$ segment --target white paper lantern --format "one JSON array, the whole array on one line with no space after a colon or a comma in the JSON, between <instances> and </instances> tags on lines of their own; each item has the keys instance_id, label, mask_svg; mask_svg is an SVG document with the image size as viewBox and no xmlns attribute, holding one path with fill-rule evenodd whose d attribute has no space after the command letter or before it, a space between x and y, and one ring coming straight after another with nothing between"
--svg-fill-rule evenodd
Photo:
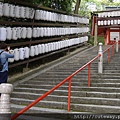
<instances>
[{"instance_id":1,"label":"white paper lantern","mask_svg":"<svg viewBox=\"0 0 120 120\"><path fill-rule=\"evenodd\" d=\"M48 44L45 44L45 53L49 52L48 51Z\"/></svg>"},{"instance_id":2,"label":"white paper lantern","mask_svg":"<svg viewBox=\"0 0 120 120\"><path fill-rule=\"evenodd\" d=\"M40 10L36 10L35 14L35 18L36 20L40 20Z\"/></svg>"},{"instance_id":3,"label":"white paper lantern","mask_svg":"<svg viewBox=\"0 0 120 120\"><path fill-rule=\"evenodd\" d=\"M20 49L16 48L14 50L14 60L17 61L19 60L19 50Z\"/></svg>"},{"instance_id":4,"label":"white paper lantern","mask_svg":"<svg viewBox=\"0 0 120 120\"><path fill-rule=\"evenodd\" d=\"M45 20L45 11L44 10L40 10L40 18L41 20Z\"/></svg>"},{"instance_id":5,"label":"white paper lantern","mask_svg":"<svg viewBox=\"0 0 120 120\"><path fill-rule=\"evenodd\" d=\"M50 44L49 42L48 44L48 52L50 52L51 51Z\"/></svg>"},{"instance_id":6,"label":"white paper lantern","mask_svg":"<svg viewBox=\"0 0 120 120\"><path fill-rule=\"evenodd\" d=\"M114 17L114 11L112 11L111 14L112 17Z\"/></svg>"},{"instance_id":7,"label":"white paper lantern","mask_svg":"<svg viewBox=\"0 0 120 120\"><path fill-rule=\"evenodd\" d=\"M4 3L3 6L3 15L9 17L10 5L8 3Z\"/></svg>"},{"instance_id":8,"label":"white paper lantern","mask_svg":"<svg viewBox=\"0 0 120 120\"><path fill-rule=\"evenodd\" d=\"M38 44L38 53L41 54L41 44Z\"/></svg>"},{"instance_id":9,"label":"white paper lantern","mask_svg":"<svg viewBox=\"0 0 120 120\"><path fill-rule=\"evenodd\" d=\"M29 53L30 51L28 47L24 47L25 53L24 59L25 58L29 58Z\"/></svg>"},{"instance_id":10,"label":"white paper lantern","mask_svg":"<svg viewBox=\"0 0 120 120\"><path fill-rule=\"evenodd\" d=\"M37 45L34 46L35 50L35 55L38 55L39 54L38 47Z\"/></svg>"},{"instance_id":11,"label":"white paper lantern","mask_svg":"<svg viewBox=\"0 0 120 120\"><path fill-rule=\"evenodd\" d=\"M103 21L101 21L101 25L103 25Z\"/></svg>"},{"instance_id":12,"label":"white paper lantern","mask_svg":"<svg viewBox=\"0 0 120 120\"><path fill-rule=\"evenodd\" d=\"M50 12L48 12L49 14L48 20L51 21L52 19L52 13Z\"/></svg>"},{"instance_id":13,"label":"white paper lantern","mask_svg":"<svg viewBox=\"0 0 120 120\"><path fill-rule=\"evenodd\" d=\"M37 30L36 38L37 37L41 36L40 35L40 28L39 27L36 28Z\"/></svg>"},{"instance_id":14,"label":"white paper lantern","mask_svg":"<svg viewBox=\"0 0 120 120\"><path fill-rule=\"evenodd\" d=\"M20 10L20 18L25 18L26 11L25 7L22 7L21 5Z\"/></svg>"},{"instance_id":15,"label":"white paper lantern","mask_svg":"<svg viewBox=\"0 0 120 120\"><path fill-rule=\"evenodd\" d=\"M26 27L27 34L26 32L27 35L26 36L27 38L31 38L32 36L32 28L28 27L27 29Z\"/></svg>"},{"instance_id":16,"label":"white paper lantern","mask_svg":"<svg viewBox=\"0 0 120 120\"><path fill-rule=\"evenodd\" d=\"M6 38L9 40L13 39L12 38L12 28L11 27L7 27L6 29L7 33Z\"/></svg>"},{"instance_id":17,"label":"white paper lantern","mask_svg":"<svg viewBox=\"0 0 120 120\"><path fill-rule=\"evenodd\" d=\"M111 19L111 25L115 24L114 23L113 19L112 21Z\"/></svg>"},{"instance_id":18,"label":"white paper lantern","mask_svg":"<svg viewBox=\"0 0 120 120\"><path fill-rule=\"evenodd\" d=\"M48 13L50 12L46 11L46 19L48 22L50 14Z\"/></svg>"},{"instance_id":19,"label":"white paper lantern","mask_svg":"<svg viewBox=\"0 0 120 120\"><path fill-rule=\"evenodd\" d=\"M26 7L26 11L25 18L29 18L30 16L30 8L28 7Z\"/></svg>"},{"instance_id":20,"label":"white paper lantern","mask_svg":"<svg viewBox=\"0 0 120 120\"><path fill-rule=\"evenodd\" d=\"M118 16L118 11L115 11L114 14L114 16Z\"/></svg>"},{"instance_id":21,"label":"white paper lantern","mask_svg":"<svg viewBox=\"0 0 120 120\"><path fill-rule=\"evenodd\" d=\"M117 16L120 16L120 11L117 11Z\"/></svg>"},{"instance_id":22,"label":"white paper lantern","mask_svg":"<svg viewBox=\"0 0 120 120\"><path fill-rule=\"evenodd\" d=\"M21 38L25 39L27 34L27 32L26 27L22 27L21 34Z\"/></svg>"},{"instance_id":23,"label":"white paper lantern","mask_svg":"<svg viewBox=\"0 0 120 120\"><path fill-rule=\"evenodd\" d=\"M118 19L118 24L120 24L120 19Z\"/></svg>"},{"instance_id":24,"label":"white paper lantern","mask_svg":"<svg viewBox=\"0 0 120 120\"><path fill-rule=\"evenodd\" d=\"M35 56L35 48L36 47L32 46L30 48L30 56L33 56L31 57Z\"/></svg>"},{"instance_id":25,"label":"white paper lantern","mask_svg":"<svg viewBox=\"0 0 120 120\"><path fill-rule=\"evenodd\" d=\"M33 19L34 18L35 10L32 8L30 8L30 11L29 18Z\"/></svg>"},{"instance_id":26,"label":"white paper lantern","mask_svg":"<svg viewBox=\"0 0 120 120\"><path fill-rule=\"evenodd\" d=\"M33 33L32 35L35 39L37 36L37 28L33 28Z\"/></svg>"},{"instance_id":27,"label":"white paper lantern","mask_svg":"<svg viewBox=\"0 0 120 120\"><path fill-rule=\"evenodd\" d=\"M41 44L42 50L42 54L46 53L45 52L45 44Z\"/></svg>"},{"instance_id":28,"label":"white paper lantern","mask_svg":"<svg viewBox=\"0 0 120 120\"><path fill-rule=\"evenodd\" d=\"M118 24L118 21L116 20L114 20L114 24Z\"/></svg>"},{"instance_id":29,"label":"white paper lantern","mask_svg":"<svg viewBox=\"0 0 120 120\"><path fill-rule=\"evenodd\" d=\"M107 21L105 19L104 21L104 25L107 25Z\"/></svg>"},{"instance_id":30,"label":"white paper lantern","mask_svg":"<svg viewBox=\"0 0 120 120\"><path fill-rule=\"evenodd\" d=\"M6 41L7 36L7 32L6 28L2 27L1 29L0 27L0 41Z\"/></svg>"},{"instance_id":31,"label":"white paper lantern","mask_svg":"<svg viewBox=\"0 0 120 120\"><path fill-rule=\"evenodd\" d=\"M14 17L15 15L15 5L10 4L10 9L9 13L10 17Z\"/></svg>"},{"instance_id":32,"label":"white paper lantern","mask_svg":"<svg viewBox=\"0 0 120 120\"><path fill-rule=\"evenodd\" d=\"M23 48L19 48L19 56L20 60L24 60L25 56L25 49Z\"/></svg>"},{"instance_id":33,"label":"white paper lantern","mask_svg":"<svg viewBox=\"0 0 120 120\"><path fill-rule=\"evenodd\" d=\"M108 17L112 16L111 15L109 11L108 13Z\"/></svg>"},{"instance_id":34,"label":"white paper lantern","mask_svg":"<svg viewBox=\"0 0 120 120\"><path fill-rule=\"evenodd\" d=\"M17 38L17 29L18 28L14 27L12 29L12 38L13 40L17 40L18 36Z\"/></svg>"},{"instance_id":35,"label":"white paper lantern","mask_svg":"<svg viewBox=\"0 0 120 120\"><path fill-rule=\"evenodd\" d=\"M17 27L17 38L20 39L21 38L22 28L21 27Z\"/></svg>"},{"instance_id":36,"label":"white paper lantern","mask_svg":"<svg viewBox=\"0 0 120 120\"><path fill-rule=\"evenodd\" d=\"M41 26L39 29L39 36L42 37L43 37L43 28Z\"/></svg>"},{"instance_id":37,"label":"white paper lantern","mask_svg":"<svg viewBox=\"0 0 120 120\"><path fill-rule=\"evenodd\" d=\"M109 26L111 22L109 19L107 23Z\"/></svg>"},{"instance_id":38,"label":"white paper lantern","mask_svg":"<svg viewBox=\"0 0 120 120\"><path fill-rule=\"evenodd\" d=\"M0 16L3 16L3 4L4 3L0 2Z\"/></svg>"},{"instance_id":39,"label":"white paper lantern","mask_svg":"<svg viewBox=\"0 0 120 120\"><path fill-rule=\"evenodd\" d=\"M20 7L19 6L15 6L15 16L16 18L20 18Z\"/></svg>"}]
</instances>

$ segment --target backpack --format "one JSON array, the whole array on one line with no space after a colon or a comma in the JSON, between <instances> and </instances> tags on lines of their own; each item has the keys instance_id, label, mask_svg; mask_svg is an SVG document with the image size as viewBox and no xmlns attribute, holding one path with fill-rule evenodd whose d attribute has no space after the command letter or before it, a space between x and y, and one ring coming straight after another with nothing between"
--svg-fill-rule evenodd
<instances>
[{"instance_id":1,"label":"backpack","mask_svg":"<svg viewBox=\"0 0 120 120\"><path fill-rule=\"evenodd\" d=\"M2 64L1 62L1 58L0 61L0 71L2 71L3 67L3 65L6 63ZM3 51L0 53L0 55L1 55Z\"/></svg>"}]
</instances>

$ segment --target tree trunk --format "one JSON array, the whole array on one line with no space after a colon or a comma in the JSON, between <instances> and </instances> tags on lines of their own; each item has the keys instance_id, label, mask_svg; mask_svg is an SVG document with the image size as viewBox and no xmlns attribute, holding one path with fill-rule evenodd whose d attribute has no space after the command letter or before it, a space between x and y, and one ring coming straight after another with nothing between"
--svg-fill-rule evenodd
<instances>
[{"instance_id":1,"label":"tree trunk","mask_svg":"<svg viewBox=\"0 0 120 120\"><path fill-rule=\"evenodd\" d=\"M75 9L74 13L77 14L78 14L79 8L81 1L82 0L77 0L76 3Z\"/></svg>"}]
</instances>

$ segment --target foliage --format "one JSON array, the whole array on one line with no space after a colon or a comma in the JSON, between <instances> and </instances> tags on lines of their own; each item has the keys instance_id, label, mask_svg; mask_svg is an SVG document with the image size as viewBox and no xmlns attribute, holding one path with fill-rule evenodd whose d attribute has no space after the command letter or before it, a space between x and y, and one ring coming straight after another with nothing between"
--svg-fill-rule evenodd
<instances>
[{"instance_id":1,"label":"foliage","mask_svg":"<svg viewBox=\"0 0 120 120\"><path fill-rule=\"evenodd\" d=\"M74 1L75 0L24 0L22 1L28 2L39 5L39 6L43 6L55 9L65 11L69 13L70 12L72 12L72 5Z\"/></svg>"},{"instance_id":2,"label":"foliage","mask_svg":"<svg viewBox=\"0 0 120 120\"><path fill-rule=\"evenodd\" d=\"M93 4L97 6L96 9L98 11L104 10L105 6L120 6L120 2L113 2L113 0L82 0L81 2L79 14L83 16L84 15L86 15L90 17L90 12L92 12L92 10L88 9L91 3L92 4Z\"/></svg>"},{"instance_id":3,"label":"foliage","mask_svg":"<svg viewBox=\"0 0 120 120\"><path fill-rule=\"evenodd\" d=\"M97 36L97 42L99 43L103 43L104 46L104 37L102 36ZM89 38L88 43L91 43L89 44L94 45L94 36L89 35Z\"/></svg>"}]
</instances>

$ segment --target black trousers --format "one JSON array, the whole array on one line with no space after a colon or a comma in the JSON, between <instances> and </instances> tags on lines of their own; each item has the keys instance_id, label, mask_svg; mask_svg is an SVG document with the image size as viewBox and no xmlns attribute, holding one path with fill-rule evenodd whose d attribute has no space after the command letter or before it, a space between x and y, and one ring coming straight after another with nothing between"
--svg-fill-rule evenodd
<instances>
[{"instance_id":1,"label":"black trousers","mask_svg":"<svg viewBox=\"0 0 120 120\"><path fill-rule=\"evenodd\" d=\"M0 84L3 83L7 83L8 75L8 71L4 71L6 72L0 72Z\"/></svg>"},{"instance_id":2,"label":"black trousers","mask_svg":"<svg viewBox=\"0 0 120 120\"><path fill-rule=\"evenodd\" d=\"M8 71L4 71L6 72L0 72L0 84L3 83L7 83L8 75ZM1 97L1 92L0 95Z\"/></svg>"}]
</instances>

